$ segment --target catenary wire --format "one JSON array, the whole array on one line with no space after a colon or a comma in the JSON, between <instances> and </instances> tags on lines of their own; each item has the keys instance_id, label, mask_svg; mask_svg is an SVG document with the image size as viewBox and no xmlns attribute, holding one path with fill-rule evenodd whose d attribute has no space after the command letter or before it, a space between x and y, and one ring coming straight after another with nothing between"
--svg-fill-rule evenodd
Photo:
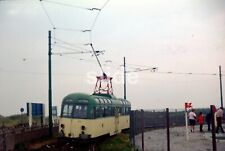
<instances>
[{"instance_id":1,"label":"catenary wire","mask_svg":"<svg viewBox=\"0 0 225 151\"><path fill-rule=\"evenodd\" d=\"M51 24L52 28L55 29L55 26L51 18L43 4L42 2L41 5L41 6L45 13L48 19L50 24ZM42 0L39 1L41 2Z\"/></svg>"},{"instance_id":2,"label":"catenary wire","mask_svg":"<svg viewBox=\"0 0 225 151\"><path fill-rule=\"evenodd\" d=\"M68 4L60 2L58 2L47 0L39 0L42 1L53 4L64 6L68 7L72 7L82 9L91 10L91 8L84 7L76 5Z\"/></svg>"}]
</instances>

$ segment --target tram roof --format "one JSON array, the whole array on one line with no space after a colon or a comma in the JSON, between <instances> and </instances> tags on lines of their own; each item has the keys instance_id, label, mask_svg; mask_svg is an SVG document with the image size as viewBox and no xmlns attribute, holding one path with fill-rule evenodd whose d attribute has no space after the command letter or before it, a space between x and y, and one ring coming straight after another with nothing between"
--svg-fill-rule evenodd
<instances>
[{"instance_id":1,"label":"tram roof","mask_svg":"<svg viewBox=\"0 0 225 151\"><path fill-rule=\"evenodd\" d=\"M122 99L117 99L114 95L104 94L95 94L91 95L83 93L72 93L70 94L65 97L64 96L63 103L86 103L95 105L98 104L111 104L124 105L128 105L129 107L130 103L130 102L126 100Z\"/></svg>"}]
</instances>

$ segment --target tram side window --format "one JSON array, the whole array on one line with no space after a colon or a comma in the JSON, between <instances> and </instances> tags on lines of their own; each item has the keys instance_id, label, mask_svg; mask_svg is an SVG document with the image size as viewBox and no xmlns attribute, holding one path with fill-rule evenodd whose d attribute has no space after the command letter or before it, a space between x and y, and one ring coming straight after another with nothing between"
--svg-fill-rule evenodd
<instances>
[{"instance_id":1,"label":"tram side window","mask_svg":"<svg viewBox=\"0 0 225 151\"><path fill-rule=\"evenodd\" d=\"M73 108L73 105L70 105L66 104L65 106L64 104L63 111L62 115L65 117L71 117Z\"/></svg>"},{"instance_id":2,"label":"tram side window","mask_svg":"<svg viewBox=\"0 0 225 151\"><path fill-rule=\"evenodd\" d=\"M122 115L125 115L126 114L125 107L122 107L122 113L121 111Z\"/></svg>"},{"instance_id":3,"label":"tram side window","mask_svg":"<svg viewBox=\"0 0 225 151\"><path fill-rule=\"evenodd\" d=\"M119 107L119 112L121 116L122 114L122 107Z\"/></svg>"},{"instance_id":4,"label":"tram side window","mask_svg":"<svg viewBox=\"0 0 225 151\"><path fill-rule=\"evenodd\" d=\"M115 107L111 107L111 115L114 116L115 116Z\"/></svg>"},{"instance_id":5,"label":"tram side window","mask_svg":"<svg viewBox=\"0 0 225 151\"><path fill-rule=\"evenodd\" d=\"M105 107L105 116L107 117L108 116L112 116L112 110L111 112L112 108L110 107Z\"/></svg>"},{"instance_id":6,"label":"tram side window","mask_svg":"<svg viewBox=\"0 0 225 151\"><path fill-rule=\"evenodd\" d=\"M73 117L76 118L87 118L87 105L76 105L74 106L74 110Z\"/></svg>"},{"instance_id":7,"label":"tram side window","mask_svg":"<svg viewBox=\"0 0 225 151\"><path fill-rule=\"evenodd\" d=\"M96 109L96 115L95 113L96 117L96 118L101 117L105 116L104 115L104 108L99 106L97 106Z\"/></svg>"},{"instance_id":8,"label":"tram side window","mask_svg":"<svg viewBox=\"0 0 225 151\"><path fill-rule=\"evenodd\" d=\"M125 109L125 114L128 115L129 115L130 111L130 109L131 108L127 107Z\"/></svg>"},{"instance_id":9,"label":"tram side window","mask_svg":"<svg viewBox=\"0 0 225 151\"><path fill-rule=\"evenodd\" d=\"M115 110L114 109L115 115L119 115L120 113L120 107L116 107L114 108Z\"/></svg>"}]
</instances>

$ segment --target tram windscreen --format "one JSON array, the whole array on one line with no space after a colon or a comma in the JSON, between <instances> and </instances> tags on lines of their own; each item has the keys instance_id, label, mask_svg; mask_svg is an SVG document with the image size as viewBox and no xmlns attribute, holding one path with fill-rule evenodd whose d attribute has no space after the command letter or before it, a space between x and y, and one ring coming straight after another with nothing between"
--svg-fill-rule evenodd
<instances>
[{"instance_id":1,"label":"tram windscreen","mask_svg":"<svg viewBox=\"0 0 225 151\"><path fill-rule=\"evenodd\" d=\"M74 105L70 105L66 104L63 106L62 115L64 117L71 117L72 116L73 106Z\"/></svg>"},{"instance_id":2,"label":"tram windscreen","mask_svg":"<svg viewBox=\"0 0 225 151\"><path fill-rule=\"evenodd\" d=\"M88 109L87 105L83 105L77 104L74 105L70 104L66 104L63 106L62 115L64 117L79 118L87 118L87 107Z\"/></svg>"}]
</instances>

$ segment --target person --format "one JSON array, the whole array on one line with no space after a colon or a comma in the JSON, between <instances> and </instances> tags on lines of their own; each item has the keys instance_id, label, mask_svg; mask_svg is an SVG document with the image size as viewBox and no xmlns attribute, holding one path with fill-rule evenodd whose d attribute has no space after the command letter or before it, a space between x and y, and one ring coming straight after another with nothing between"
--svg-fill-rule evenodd
<instances>
[{"instance_id":1,"label":"person","mask_svg":"<svg viewBox=\"0 0 225 151\"><path fill-rule=\"evenodd\" d=\"M216 133L220 132L219 131L219 127L220 128L222 133L224 133L224 131L222 125L223 111L223 107L220 107L216 112L216 123L217 121Z\"/></svg>"},{"instance_id":2,"label":"person","mask_svg":"<svg viewBox=\"0 0 225 151\"><path fill-rule=\"evenodd\" d=\"M192 109L190 113L188 114L190 126L191 126L191 132L194 132L194 129L196 121L196 115L194 111L196 110Z\"/></svg>"},{"instance_id":3,"label":"person","mask_svg":"<svg viewBox=\"0 0 225 151\"><path fill-rule=\"evenodd\" d=\"M198 119L197 120L199 124L200 128L200 132L203 132L203 127L204 121L204 117L201 111L198 116Z\"/></svg>"},{"instance_id":4,"label":"person","mask_svg":"<svg viewBox=\"0 0 225 151\"><path fill-rule=\"evenodd\" d=\"M206 118L205 119L208 126L208 131L211 131L210 124L211 126L211 119L212 121L211 117L212 119L211 112L209 112L206 114Z\"/></svg>"}]
</instances>

